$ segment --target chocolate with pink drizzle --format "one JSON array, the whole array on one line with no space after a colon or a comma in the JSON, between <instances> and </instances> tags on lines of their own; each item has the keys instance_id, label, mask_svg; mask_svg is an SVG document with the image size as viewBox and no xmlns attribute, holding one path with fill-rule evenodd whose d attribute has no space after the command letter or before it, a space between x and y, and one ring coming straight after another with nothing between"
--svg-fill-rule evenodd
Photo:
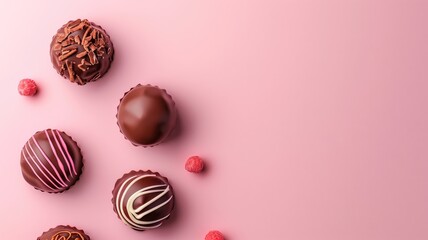
<instances>
[{"instance_id":1,"label":"chocolate with pink drizzle","mask_svg":"<svg viewBox=\"0 0 428 240\"><path fill-rule=\"evenodd\" d=\"M50 56L54 67L60 75L80 85L84 85L89 82L94 81L100 78L109 70L113 57L114 50L113 45L106 31L99 26L85 19L78 19L74 21L70 21L59 29L53 38L50 47Z\"/></svg>"},{"instance_id":2,"label":"chocolate with pink drizzle","mask_svg":"<svg viewBox=\"0 0 428 240\"><path fill-rule=\"evenodd\" d=\"M35 133L26 143L21 152L21 168L24 179L35 188L39 190L51 193L57 193L65 191L75 184L82 172L83 162L81 151L76 142L69 136L63 132L55 129L48 129Z\"/></svg>"}]
</instances>

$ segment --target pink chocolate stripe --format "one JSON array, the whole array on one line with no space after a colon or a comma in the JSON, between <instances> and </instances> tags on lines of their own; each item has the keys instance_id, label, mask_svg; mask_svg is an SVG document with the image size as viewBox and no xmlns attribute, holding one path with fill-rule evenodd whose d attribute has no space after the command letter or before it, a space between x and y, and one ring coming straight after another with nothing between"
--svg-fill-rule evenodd
<instances>
[{"instance_id":1,"label":"pink chocolate stripe","mask_svg":"<svg viewBox=\"0 0 428 240\"><path fill-rule=\"evenodd\" d=\"M53 164L51 160L48 158L46 154L42 149L36 140L34 136L32 138L35 144L43 156L47 161L50 165L61 182L60 184L64 187L66 186L66 184L62 178L61 177L56 168Z\"/></svg>"},{"instance_id":2,"label":"pink chocolate stripe","mask_svg":"<svg viewBox=\"0 0 428 240\"><path fill-rule=\"evenodd\" d=\"M34 157L35 157L39 164L39 165L36 164L36 166L40 166L52 177L50 178L48 177L46 178L55 180L60 186L61 184L53 175L46 167L41 161L38 157L31 145L29 141L28 140L27 144L29 148L30 148L32 152ZM32 156L28 150L28 154L33 160L35 162ZM54 184L54 185L59 188L56 184ZM44 172L42 171L41 171L42 173Z\"/></svg>"},{"instance_id":3,"label":"pink chocolate stripe","mask_svg":"<svg viewBox=\"0 0 428 240\"><path fill-rule=\"evenodd\" d=\"M54 146L50 138L49 134L46 129L45 131L44 131L47 137L49 143L53 152L59 167L61 170L63 174L67 181L69 181L68 177L65 171L63 163L62 163L60 158L58 157L56 148Z\"/></svg>"},{"instance_id":4,"label":"pink chocolate stripe","mask_svg":"<svg viewBox=\"0 0 428 240\"><path fill-rule=\"evenodd\" d=\"M33 158L29 152L27 145L28 143L25 146L25 150L28 155L31 159L34 164L48 181L52 184L58 189L62 188L58 186L43 172L43 171ZM23 151L24 160L25 159L27 163L30 167L39 180L43 183L49 188L53 190L55 190L47 184L46 183L37 173L31 165L28 160Z\"/></svg>"},{"instance_id":5,"label":"pink chocolate stripe","mask_svg":"<svg viewBox=\"0 0 428 240\"><path fill-rule=\"evenodd\" d=\"M56 144L57 145L64 160L65 161L69 171L72 176L72 170L70 165L69 160L65 155L63 149L62 151L62 147L59 142L54 131L52 129L52 134Z\"/></svg>"},{"instance_id":6,"label":"pink chocolate stripe","mask_svg":"<svg viewBox=\"0 0 428 240\"><path fill-rule=\"evenodd\" d=\"M63 139L58 130L55 130L57 134L58 135L63 148L65 149L66 155L67 155L72 167L75 174L77 175L77 173L75 167L74 162L72 158L69 153L67 146Z\"/></svg>"}]
</instances>

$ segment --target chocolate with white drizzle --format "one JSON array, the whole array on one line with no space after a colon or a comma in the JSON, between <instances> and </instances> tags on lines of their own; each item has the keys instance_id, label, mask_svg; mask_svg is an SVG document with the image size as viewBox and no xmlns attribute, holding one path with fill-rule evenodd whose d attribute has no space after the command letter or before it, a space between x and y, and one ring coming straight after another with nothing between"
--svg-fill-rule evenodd
<instances>
[{"instance_id":1,"label":"chocolate with white drizzle","mask_svg":"<svg viewBox=\"0 0 428 240\"><path fill-rule=\"evenodd\" d=\"M57 193L65 191L75 184L82 172L83 162L81 151L76 142L68 135L58 130L48 129L35 133L26 143L21 152L21 168L24 179L35 188L39 190L51 193Z\"/></svg>"},{"instance_id":2,"label":"chocolate with white drizzle","mask_svg":"<svg viewBox=\"0 0 428 240\"><path fill-rule=\"evenodd\" d=\"M50 56L54 67L60 75L80 85L96 80L103 76L109 69L112 61L114 52L113 45L106 31L99 26L85 19L79 19L69 22L60 28L57 33L53 38L50 47Z\"/></svg>"},{"instance_id":3,"label":"chocolate with white drizzle","mask_svg":"<svg viewBox=\"0 0 428 240\"><path fill-rule=\"evenodd\" d=\"M172 189L166 178L161 176L159 173L148 171L131 171L130 173L126 174L116 182L113 192L113 207L119 218L128 226L135 230L142 231L156 228L162 225L165 220L170 216L174 206L174 197Z\"/></svg>"}]
</instances>

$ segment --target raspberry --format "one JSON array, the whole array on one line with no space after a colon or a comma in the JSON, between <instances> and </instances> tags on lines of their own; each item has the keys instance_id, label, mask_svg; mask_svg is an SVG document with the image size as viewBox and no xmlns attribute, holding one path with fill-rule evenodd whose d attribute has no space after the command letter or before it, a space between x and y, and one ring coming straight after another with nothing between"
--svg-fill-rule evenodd
<instances>
[{"instance_id":1,"label":"raspberry","mask_svg":"<svg viewBox=\"0 0 428 240\"><path fill-rule=\"evenodd\" d=\"M18 89L19 93L24 96L32 96L36 94L37 90L37 86L34 80L28 79L23 79L19 82Z\"/></svg>"},{"instance_id":2,"label":"raspberry","mask_svg":"<svg viewBox=\"0 0 428 240\"><path fill-rule=\"evenodd\" d=\"M205 236L205 240L224 240L224 236L223 235L220 231L215 230L208 232L209 233Z\"/></svg>"},{"instance_id":3,"label":"raspberry","mask_svg":"<svg viewBox=\"0 0 428 240\"><path fill-rule=\"evenodd\" d=\"M188 158L185 164L185 169L190 172L196 173L200 173L203 169L204 168L204 164L202 160L199 156L192 156Z\"/></svg>"}]
</instances>

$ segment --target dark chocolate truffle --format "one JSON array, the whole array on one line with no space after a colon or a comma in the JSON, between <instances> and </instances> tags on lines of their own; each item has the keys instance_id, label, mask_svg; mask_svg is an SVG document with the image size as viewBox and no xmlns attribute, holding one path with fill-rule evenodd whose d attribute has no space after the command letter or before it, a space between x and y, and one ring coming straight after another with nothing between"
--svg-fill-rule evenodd
<instances>
[{"instance_id":1,"label":"dark chocolate truffle","mask_svg":"<svg viewBox=\"0 0 428 240\"><path fill-rule=\"evenodd\" d=\"M83 163L81 151L76 142L68 135L58 130L47 129L36 133L26 142L21 152L21 168L24 179L35 188L39 190L51 193L57 193L65 191L75 184L82 172Z\"/></svg>"},{"instance_id":2,"label":"dark chocolate truffle","mask_svg":"<svg viewBox=\"0 0 428 240\"><path fill-rule=\"evenodd\" d=\"M114 51L112 43L109 36L103 28L85 19L83 20L78 19L69 22L61 27L53 38L50 47L50 56L54 67L61 76L68 79L72 82L82 85L100 78L108 71L113 60L113 55Z\"/></svg>"},{"instance_id":3,"label":"dark chocolate truffle","mask_svg":"<svg viewBox=\"0 0 428 240\"><path fill-rule=\"evenodd\" d=\"M171 97L166 91L155 86L139 84L126 93L119 103L117 115L118 125L125 138L135 145L148 146L153 146L162 142L171 134L175 127L177 118L177 113L174 102Z\"/></svg>"},{"instance_id":4,"label":"dark chocolate truffle","mask_svg":"<svg viewBox=\"0 0 428 240\"><path fill-rule=\"evenodd\" d=\"M127 225L136 230L142 231L156 228L162 225L165 220L170 216L174 206L174 198L172 188L169 184L167 179L158 173L149 171L141 171L132 171L126 174L121 178L117 180L113 190L113 199L112 199L114 210L122 221Z\"/></svg>"},{"instance_id":5,"label":"dark chocolate truffle","mask_svg":"<svg viewBox=\"0 0 428 240\"><path fill-rule=\"evenodd\" d=\"M43 233L41 236L36 239L38 240L90 240L89 236L85 234L83 230L80 230L74 227L61 225L54 228L49 229L48 231Z\"/></svg>"}]
</instances>

